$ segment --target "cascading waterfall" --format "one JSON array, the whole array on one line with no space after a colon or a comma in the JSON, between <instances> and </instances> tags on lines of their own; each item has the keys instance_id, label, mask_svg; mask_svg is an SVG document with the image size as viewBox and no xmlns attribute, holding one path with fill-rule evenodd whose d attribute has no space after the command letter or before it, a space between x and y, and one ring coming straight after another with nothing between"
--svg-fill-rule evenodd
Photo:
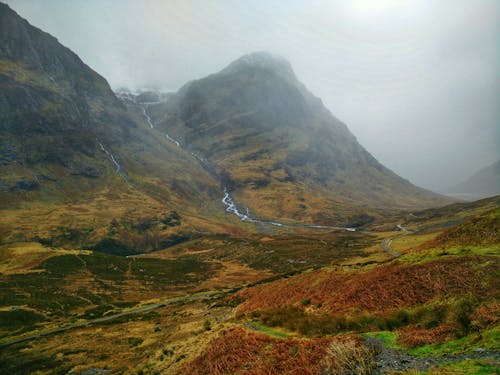
<instances>
[{"instance_id":1,"label":"cascading waterfall","mask_svg":"<svg viewBox=\"0 0 500 375\"><path fill-rule=\"evenodd\" d=\"M107 155L111 162L115 165L116 169L116 173L120 174L121 168L120 164L118 163L112 153L107 150L100 141L99 144L99 145L102 151Z\"/></svg>"}]
</instances>

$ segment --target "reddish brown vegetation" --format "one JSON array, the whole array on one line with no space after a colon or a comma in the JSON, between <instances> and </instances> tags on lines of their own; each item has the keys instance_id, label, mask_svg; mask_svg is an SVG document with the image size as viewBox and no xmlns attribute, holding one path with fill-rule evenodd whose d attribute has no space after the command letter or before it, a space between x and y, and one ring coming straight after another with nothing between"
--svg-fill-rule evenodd
<instances>
[{"instance_id":1,"label":"reddish brown vegetation","mask_svg":"<svg viewBox=\"0 0 500 375\"><path fill-rule=\"evenodd\" d=\"M474 311L473 317L473 321L474 325L480 328L487 328L496 324L500 322L500 303L495 301L490 303L481 305Z\"/></svg>"},{"instance_id":2,"label":"reddish brown vegetation","mask_svg":"<svg viewBox=\"0 0 500 375\"><path fill-rule=\"evenodd\" d=\"M430 329L420 327L417 325L412 325L395 330L398 334L398 342L403 345L409 347L416 347L428 344L444 343L448 339L454 337L457 333L456 327L451 324L444 324Z\"/></svg>"},{"instance_id":3,"label":"reddish brown vegetation","mask_svg":"<svg viewBox=\"0 0 500 375\"><path fill-rule=\"evenodd\" d=\"M190 363L186 364L181 370L181 374L198 375L206 375L231 374L246 370L245 374L319 374L321 361L333 339L317 339L313 340L295 339L274 339L264 334L249 332L239 327L228 332L225 332L211 343L207 349L198 357Z\"/></svg>"},{"instance_id":4,"label":"reddish brown vegetation","mask_svg":"<svg viewBox=\"0 0 500 375\"><path fill-rule=\"evenodd\" d=\"M412 265L393 263L364 272L352 273L354 272L328 271L312 272L283 280L241 291L237 296L245 301L238 307L238 315L257 310L294 304L298 304L306 299L310 300L312 308L320 306L324 310L335 313L343 313L355 309L364 309L372 311L383 311L389 309L414 306L425 303L437 298L441 300L453 296L462 296L471 293L478 298L492 296L497 292L494 275L498 273L498 264L494 257L472 257L444 258L425 263L411 264Z\"/></svg>"}]
</instances>

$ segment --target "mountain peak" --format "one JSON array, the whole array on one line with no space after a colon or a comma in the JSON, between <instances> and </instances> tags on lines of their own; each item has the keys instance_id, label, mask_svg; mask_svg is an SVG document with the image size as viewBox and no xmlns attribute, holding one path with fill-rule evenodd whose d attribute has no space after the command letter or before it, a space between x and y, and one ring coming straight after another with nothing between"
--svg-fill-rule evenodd
<instances>
[{"instance_id":1,"label":"mountain peak","mask_svg":"<svg viewBox=\"0 0 500 375\"><path fill-rule=\"evenodd\" d=\"M276 73L287 79L297 80L290 63L284 58L276 54L265 51L257 51L243 56L229 64L226 68L222 70L222 73L233 73L251 68L256 68L268 70Z\"/></svg>"}]
</instances>

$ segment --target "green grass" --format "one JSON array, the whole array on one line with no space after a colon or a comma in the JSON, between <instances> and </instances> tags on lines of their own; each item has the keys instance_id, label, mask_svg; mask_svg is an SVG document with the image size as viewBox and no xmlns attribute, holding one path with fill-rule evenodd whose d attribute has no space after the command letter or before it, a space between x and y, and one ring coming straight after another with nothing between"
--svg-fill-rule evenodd
<instances>
[{"instance_id":1,"label":"green grass","mask_svg":"<svg viewBox=\"0 0 500 375\"><path fill-rule=\"evenodd\" d=\"M251 325L251 329L268 335L274 338L284 338L295 337L296 335L292 333L289 333L283 330L278 328L274 328L264 325L261 323L257 321L252 321Z\"/></svg>"},{"instance_id":2,"label":"green grass","mask_svg":"<svg viewBox=\"0 0 500 375\"><path fill-rule=\"evenodd\" d=\"M396 349L401 349L402 347L398 344L397 343L397 335L395 332L389 331L378 331L376 332L367 332L362 334L361 336L364 337L368 337L377 339L381 341L383 341L382 342L384 346Z\"/></svg>"},{"instance_id":3,"label":"green grass","mask_svg":"<svg viewBox=\"0 0 500 375\"><path fill-rule=\"evenodd\" d=\"M441 365L437 371L434 371L438 374L450 374L473 375L487 375L500 374L500 367L496 365L491 361L485 360L464 360L456 363L448 364Z\"/></svg>"},{"instance_id":4,"label":"green grass","mask_svg":"<svg viewBox=\"0 0 500 375\"><path fill-rule=\"evenodd\" d=\"M500 245L490 245L488 246L458 246L447 248L433 248L418 253L414 252L405 254L397 258L398 262L410 263L425 262L434 260L443 257L461 257L475 255L479 256L490 255L500 255Z\"/></svg>"},{"instance_id":5,"label":"green grass","mask_svg":"<svg viewBox=\"0 0 500 375\"><path fill-rule=\"evenodd\" d=\"M474 333L458 339L450 340L444 343L440 344L427 345L415 348L406 348L397 343L397 333L389 331L368 332L361 335L363 337L371 337L381 340L384 346L395 349L403 350L412 355L423 357L450 355L473 351L478 348L498 351L500 348L500 326L495 327L478 333Z\"/></svg>"},{"instance_id":6,"label":"green grass","mask_svg":"<svg viewBox=\"0 0 500 375\"><path fill-rule=\"evenodd\" d=\"M471 351L477 348L482 348L496 351L500 350L500 326L497 326L487 330L482 331L481 334L475 333L466 336L459 339L450 340L442 344L427 345L407 350L411 354L421 356L440 356L444 354L458 354L467 351Z\"/></svg>"}]
</instances>

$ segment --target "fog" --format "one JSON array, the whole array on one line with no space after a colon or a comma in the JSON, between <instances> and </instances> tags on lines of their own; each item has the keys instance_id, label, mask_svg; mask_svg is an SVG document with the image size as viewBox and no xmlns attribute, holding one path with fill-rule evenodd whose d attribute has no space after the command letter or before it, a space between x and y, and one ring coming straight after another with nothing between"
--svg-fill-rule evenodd
<instances>
[{"instance_id":1,"label":"fog","mask_svg":"<svg viewBox=\"0 0 500 375\"><path fill-rule=\"evenodd\" d=\"M441 190L464 180L477 170L500 159L500 0L423 0L269 1L199 0L159 1L94 0L78 1L56 0L9 0L8 4L34 25L50 33L75 52L90 66L105 77L114 88L125 86L133 89L148 88L176 90L186 82L216 72L241 55L258 50L267 50L281 55L290 61L299 79L316 95L320 97L333 114L347 124L363 146L385 165L415 184L435 190Z\"/></svg>"}]
</instances>

